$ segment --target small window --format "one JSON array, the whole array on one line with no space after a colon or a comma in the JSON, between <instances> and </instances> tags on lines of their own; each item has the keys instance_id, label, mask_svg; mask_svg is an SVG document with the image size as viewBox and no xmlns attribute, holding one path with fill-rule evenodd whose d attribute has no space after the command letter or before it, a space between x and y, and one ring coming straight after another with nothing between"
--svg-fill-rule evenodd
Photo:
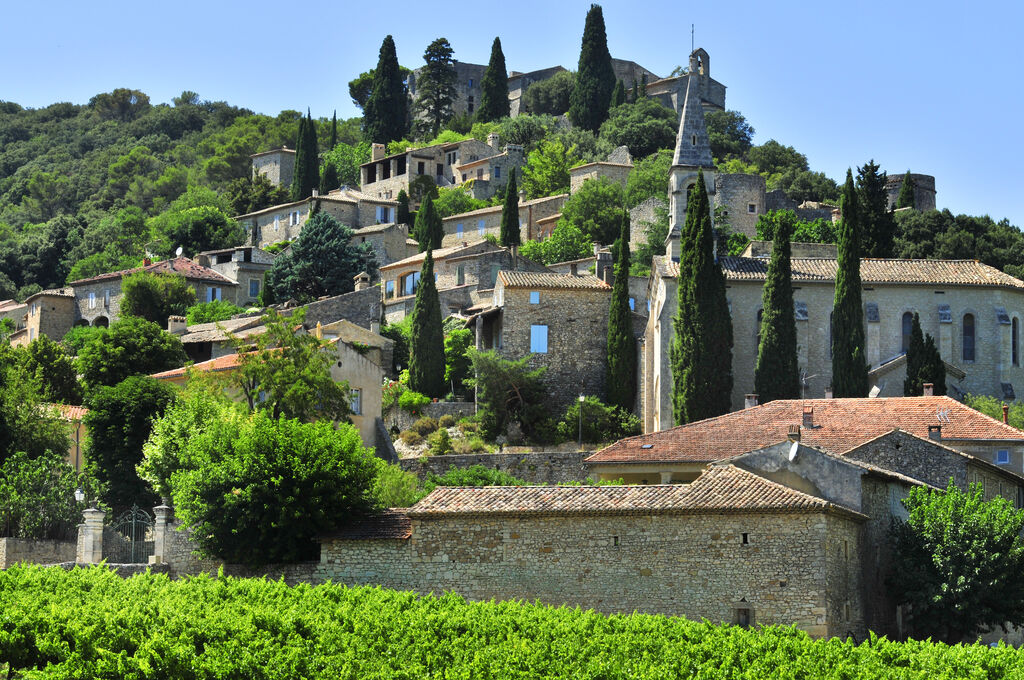
<instances>
[{"instance_id":1,"label":"small window","mask_svg":"<svg viewBox=\"0 0 1024 680\"><path fill-rule=\"evenodd\" d=\"M249 279L249 297L253 298L257 298L259 296L261 283L259 279Z\"/></svg>"},{"instance_id":2,"label":"small window","mask_svg":"<svg viewBox=\"0 0 1024 680\"><path fill-rule=\"evenodd\" d=\"M1009 464L1010 461L1009 450L998 450L996 457L996 463L1003 465Z\"/></svg>"},{"instance_id":3,"label":"small window","mask_svg":"<svg viewBox=\"0 0 1024 680\"><path fill-rule=\"evenodd\" d=\"M757 213L756 212L756 204L752 203L748 203L748 213L753 214Z\"/></svg>"},{"instance_id":4,"label":"small window","mask_svg":"<svg viewBox=\"0 0 1024 680\"><path fill-rule=\"evenodd\" d=\"M530 304L539 304L540 300L540 296L539 291L531 291L529 295L529 300Z\"/></svg>"},{"instance_id":5,"label":"small window","mask_svg":"<svg viewBox=\"0 0 1024 680\"><path fill-rule=\"evenodd\" d=\"M530 351L533 353L548 353L548 325L531 325L530 330Z\"/></svg>"},{"instance_id":6,"label":"small window","mask_svg":"<svg viewBox=\"0 0 1024 680\"><path fill-rule=\"evenodd\" d=\"M474 98L471 94L468 98L468 106L467 104L468 113L473 113L474 111L474 104L475 106Z\"/></svg>"},{"instance_id":7,"label":"small window","mask_svg":"<svg viewBox=\"0 0 1024 680\"><path fill-rule=\"evenodd\" d=\"M457 237L461 239L463 237L464 231L463 223L457 223L456 228L456 233Z\"/></svg>"},{"instance_id":8,"label":"small window","mask_svg":"<svg viewBox=\"0 0 1024 680\"><path fill-rule=\"evenodd\" d=\"M851 619L851 606L848 601L844 606L844 611L845 621L849 622Z\"/></svg>"},{"instance_id":9,"label":"small window","mask_svg":"<svg viewBox=\"0 0 1024 680\"><path fill-rule=\"evenodd\" d=\"M612 539L612 543L614 547L618 547L620 544L619 536L613 536Z\"/></svg>"},{"instance_id":10,"label":"small window","mask_svg":"<svg viewBox=\"0 0 1024 680\"><path fill-rule=\"evenodd\" d=\"M844 559L848 560L849 558L849 543L846 539L843 542L843 547Z\"/></svg>"},{"instance_id":11,"label":"small window","mask_svg":"<svg viewBox=\"0 0 1024 680\"><path fill-rule=\"evenodd\" d=\"M274 229L279 231L280 227L280 216L278 215L274 217Z\"/></svg>"},{"instance_id":12,"label":"small window","mask_svg":"<svg viewBox=\"0 0 1024 680\"><path fill-rule=\"evenodd\" d=\"M495 264L490 266L489 287L493 288L496 283L497 277L500 270L500 265Z\"/></svg>"},{"instance_id":13,"label":"small window","mask_svg":"<svg viewBox=\"0 0 1024 680\"><path fill-rule=\"evenodd\" d=\"M629 299L629 306L631 311L635 311L635 298L631 297Z\"/></svg>"},{"instance_id":14,"label":"small window","mask_svg":"<svg viewBox=\"0 0 1024 680\"><path fill-rule=\"evenodd\" d=\"M457 284L461 286L465 284L465 269L464 265L458 265L456 272Z\"/></svg>"},{"instance_id":15,"label":"small window","mask_svg":"<svg viewBox=\"0 0 1024 680\"><path fill-rule=\"evenodd\" d=\"M219 287L208 286L206 292L206 302L211 302L215 301L222 300L222 289Z\"/></svg>"},{"instance_id":16,"label":"small window","mask_svg":"<svg viewBox=\"0 0 1024 680\"><path fill-rule=\"evenodd\" d=\"M298 211L292 211L289 215L289 226L295 226L298 224L300 212Z\"/></svg>"},{"instance_id":17,"label":"small window","mask_svg":"<svg viewBox=\"0 0 1024 680\"><path fill-rule=\"evenodd\" d=\"M469 78L468 81L468 87L472 88L474 85L474 80L473 78ZM470 97L470 100L472 100L472 97Z\"/></svg>"},{"instance_id":18,"label":"small window","mask_svg":"<svg viewBox=\"0 0 1024 680\"><path fill-rule=\"evenodd\" d=\"M362 393L362 389L352 389L350 392L351 396L351 400L350 404L353 415L362 415L361 403Z\"/></svg>"},{"instance_id":19,"label":"small window","mask_svg":"<svg viewBox=\"0 0 1024 680\"><path fill-rule=\"evenodd\" d=\"M500 166L496 166L495 168L494 166L494 178L496 179L500 179L501 175L501 168Z\"/></svg>"},{"instance_id":20,"label":"small window","mask_svg":"<svg viewBox=\"0 0 1024 680\"><path fill-rule=\"evenodd\" d=\"M425 172L425 164L423 161L419 161L417 165L417 174L422 176Z\"/></svg>"},{"instance_id":21,"label":"small window","mask_svg":"<svg viewBox=\"0 0 1024 680\"><path fill-rule=\"evenodd\" d=\"M741 534L741 541L742 545L749 545L749 534L745 532Z\"/></svg>"},{"instance_id":22,"label":"small window","mask_svg":"<svg viewBox=\"0 0 1024 680\"><path fill-rule=\"evenodd\" d=\"M964 361L975 361L975 318L973 314L965 314L963 318L962 333L962 357Z\"/></svg>"},{"instance_id":23,"label":"small window","mask_svg":"<svg viewBox=\"0 0 1024 680\"><path fill-rule=\"evenodd\" d=\"M692 141L692 146L696 146L697 144L697 138L696 134L693 134L692 136L691 143Z\"/></svg>"},{"instance_id":24,"label":"small window","mask_svg":"<svg viewBox=\"0 0 1024 680\"><path fill-rule=\"evenodd\" d=\"M462 173L461 177L463 182L467 181L468 176L467 175L466 173Z\"/></svg>"},{"instance_id":25,"label":"small window","mask_svg":"<svg viewBox=\"0 0 1024 680\"><path fill-rule=\"evenodd\" d=\"M749 608L737 608L736 610L735 625L745 628L749 628L751 624L751 612Z\"/></svg>"},{"instance_id":26,"label":"small window","mask_svg":"<svg viewBox=\"0 0 1024 680\"><path fill-rule=\"evenodd\" d=\"M111 289L104 289L104 307L109 308L111 299Z\"/></svg>"},{"instance_id":27,"label":"small window","mask_svg":"<svg viewBox=\"0 0 1024 680\"><path fill-rule=\"evenodd\" d=\"M385 223L390 222L390 207L386 206L377 206L377 222L382 224Z\"/></svg>"},{"instance_id":28,"label":"small window","mask_svg":"<svg viewBox=\"0 0 1024 680\"><path fill-rule=\"evenodd\" d=\"M385 298L393 298L395 291L395 280L388 280L385 284Z\"/></svg>"},{"instance_id":29,"label":"small window","mask_svg":"<svg viewBox=\"0 0 1024 680\"><path fill-rule=\"evenodd\" d=\"M485 233L485 220L481 219L482 220L478 220L478 234L482 237Z\"/></svg>"},{"instance_id":30,"label":"small window","mask_svg":"<svg viewBox=\"0 0 1024 680\"><path fill-rule=\"evenodd\" d=\"M481 180L482 180L483 176L483 170L482 168L478 168L476 172L476 179Z\"/></svg>"},{"instance_id":31,"label":"small window","mask_svg":"<svg viewBox=\"0 0 1024 680\"><path fill-rule=\"evenodd\" d=\"M88 294L88 306L90 309L94 309L96 305L96 295L93 291Z\"/></svg>"}]
</instances>

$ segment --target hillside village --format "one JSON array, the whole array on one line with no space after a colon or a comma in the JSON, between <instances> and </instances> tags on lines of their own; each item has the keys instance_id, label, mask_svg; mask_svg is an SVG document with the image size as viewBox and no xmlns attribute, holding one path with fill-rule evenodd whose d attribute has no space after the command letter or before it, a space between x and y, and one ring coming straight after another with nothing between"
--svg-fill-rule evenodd
<instances>
[{"instance_id":1,"label":"hillside village","mask_svg":"<svg viewBox=\"0 0 1024 680\"><path fill-rule=\"evenodd\" d=\"M523 73L501 69L504 115L484 121L480 109L493 105L494 66L451 60L446 129L411 140L403 135L364 139L366 158L330 167L336 143L317 150L327 124L299 114L295 138L246 154L244 183L265 198L241 203L229 220L164 232L189 235L126 259L91 254L101 272L75 263L60 283L0 302L9 366L27 365L43 390L20 398L41 414L40 443L58 422L70 426L59 453L73 469L61 484L80 495L47 537L0 533L0 569L17 563L116 563L124 575L148 568L176 577L205 572L282 577L289 583L367 584L425 593L451 590L471 600L536 600L611 613L647 612L742 626L793 625L816 638L922 637L933 630L891 584L902 564L889 529L911 517L903 500L920 492L971 492L1015 510L1024 507L1024 431L1018 428L1024 286L1016 260L995 267L974 257L907 257L925 220L938 220L936 178L919 172L885 175L871 160L846 182L803 190L737 155L721 156L727 85L712 78L709 52L697 47L676 74L663 78L633 61L608 58L618 102L604 108L606 119L657 106L644 125L671 120L671 146L640 150L644 140L595 146L589 155L570 155L557 134L584 136L572 110L559 112L540 136L502 136L534 124L537 86L574 74L559 66ZM255 445L229 465L195 447L229 448L233 439L273 440L289 416L303 422L302 451L330 450L360 500L283 527L305 541L293 549L268 549L259 520L240 519L231 553L204 498L228 498L220 515L238 518L259 466ZM405 76L406 133L431 123L434 110L422 103L435 86L431 61ZM986 619L960 637L1021 644L1021 628ZM381 92L388 35L363 112L368 121ZM297 480L294 496L342 502ZM561 180L544 185L542 167L561 158ZM124 533L124 516L142 508L141 533ZM346 424L356 433L344 444L321 444Z\"/></svg>"}]
</instances>

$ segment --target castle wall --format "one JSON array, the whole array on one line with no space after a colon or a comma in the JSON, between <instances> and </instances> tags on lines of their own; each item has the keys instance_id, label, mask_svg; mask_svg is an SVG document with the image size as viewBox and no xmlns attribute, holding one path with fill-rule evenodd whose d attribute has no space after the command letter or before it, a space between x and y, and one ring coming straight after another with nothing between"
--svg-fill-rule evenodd
<instances>
[{"instance_id":1,"label":"castle wall","mask_svg":"<svg viewBox=\"0 0 1024 680\"><path fill-rule=\"evenodd\" d=\"M746 174L719 174L716 178L716 191L714 197L714 206L723 208L726 212L725 218L734 233L742 233L751 239L756 239L756 226L758 219L766 210L766 187L764 178L760 175Z\"/></svg>"}]
</instances>

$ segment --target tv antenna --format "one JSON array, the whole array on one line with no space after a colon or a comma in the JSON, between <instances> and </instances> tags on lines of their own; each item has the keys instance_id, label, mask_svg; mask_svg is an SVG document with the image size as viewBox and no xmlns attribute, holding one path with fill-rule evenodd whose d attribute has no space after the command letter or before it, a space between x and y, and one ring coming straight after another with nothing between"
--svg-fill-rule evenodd
<instances>
[{"instance_id":1,"label":"tv antenna","mask_svg":"<svg viewBox=\"0 0 1024 680\"><path fill-rule=\"evenodd\" d=\"M694 33L694 25L695 24L691 23L691 53L695 50Z\"/></svg>"}]
</instances>

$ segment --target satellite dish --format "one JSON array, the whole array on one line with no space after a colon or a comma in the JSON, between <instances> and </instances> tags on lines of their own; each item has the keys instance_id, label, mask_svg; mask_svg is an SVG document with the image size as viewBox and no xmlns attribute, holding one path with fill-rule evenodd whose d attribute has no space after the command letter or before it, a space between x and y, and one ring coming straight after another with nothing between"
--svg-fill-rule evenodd
<instances>
[{"instance_id":1,"label":"satellite dish","mask_svg":"<svg viewBox=\"0 0 1024 680\"><path fill-rule=\"evenodd\" d=\"M795 441L792 442L788 456L788 460L791 462L796 459L799 447L799 442Z\"/></svg>"},{"instance_id":2,"label":"satellite dish","mask_svg":"<svg viewBox=\"0 0 1024 680\"><path fill-rule=\"evenodd\" d=\"M176 249L175 253L176 257L180 257L183 252L183 248L184 247L180 246Z\"/></svg>"}]
</instances>

